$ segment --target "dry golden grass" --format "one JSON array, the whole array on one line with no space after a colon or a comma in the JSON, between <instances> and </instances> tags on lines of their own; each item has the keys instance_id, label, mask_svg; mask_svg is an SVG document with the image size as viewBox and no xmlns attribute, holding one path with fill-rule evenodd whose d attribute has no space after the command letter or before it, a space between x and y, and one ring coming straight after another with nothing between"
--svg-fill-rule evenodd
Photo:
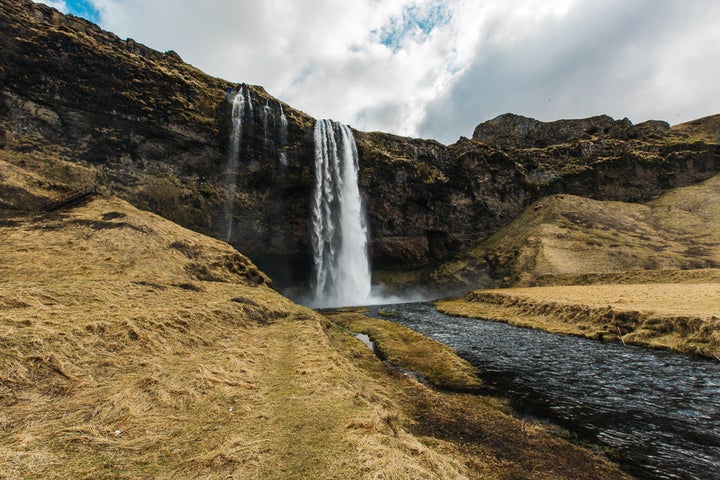
<instances>
[{"instance_id":1,"label":"dry golden grass","mask_svg":"<svg viewBox=\"0 0 720 480\"><path fill-rule=\"evenodd\" d=\"M414 372L420 375L432 385L445 390L464 391L477 390L482 384L475 369L466 361L458 357L452 348L392 322L368 317L360 313L338 311L325 314L329 319L353 332L366 334L373 340L379 357L396 367Z\"/></svg>"},{"instance_id":2,"label":"dry golden grass","mask_svg":"<svg viewBox=\"0 0 720 480\"><path fill-rule=\"evenodd\" d=\"M101 198L62 213L6 216L0 219L0 421L0 477L11 479L39 478L134 479L156 478L241 479L418 479L533 478L522 465L543 465L552 478L578 478L570 473L580 468L606 472L598 478L622 478L606 461L543 432L516 452L514 444L500 441L508 431L519 439L539 428L511 417L501 405L481 397L455 397L439 394L385 367L362 343L318 314L289 302L266 285L266 278L247 259L222 242L198 235L113 198ZM490 444L478 437L469 445L459 434L448 435L445 426L459 421L455 414L481 420L484 429L496 431ZM427 424L422 418L445 415L431 407L436 403L454 414ZM496 417L478 413L489 405L508 423L490 424ZM575 452L577 462L553 468L567 452ZM453 398L463 398L463 408Z\"/></svg>"},{"instance_id":3,"label":"dry golden grass","mask_svg":"<svg viewBox=\"0 0 720 480\"><path fill-rule=\"evenodd\" d=\"M502 401L485 396L436 390L415 381L396 370L397 366L412 369L426 377L430 383L440 384L445 382L449 390L476 389L480 383L473 368L457 357L446 347L436 350L435 342L399 325L379 319L368 318L358 313L345 311L326 314L330 318L344 329L331 337L336 342L355 343L351 348L337 347L393 394L392 399L400 404L404 418L395 418L383 412L378 420L392 430L401 425L423 442L426 447L462 460L468 479L582 479L627 478L600 455L570 443L546 426L518 419ZM392 361L392 367L387 367L376 358L367 347L343 334L345 328L369 334L380 351ZM453 378L448 385L446 378Z\"/></svg>"},{"instance_id":4,"label":"dry golden grass","mask_svg":"<svg viewBox=\"0 0 720 480\"><path fill-rule=\"evenodd\" d=\"M573 334L593 338L614 340L696 354L720 359L720 281L699 284L692 276L688 276L691 283L606 284L574 286L554 286L478 291L472 292L462 299L437 303L437 309L449 314L504 321L514 325L541 329L557 333Z\"/></svg>"},{"instance_id":5,"label":"dry golden grass","mask_svg":"<svg viewBox=\"0 0 720 480\"><path fill-rule=\"evenodd\" d=\"M94 183L96 173L94 169L79 165L67 160L67 152L60 147L37 147L33 145L28 152L20 153L0 149L0 210L6 209L32 210L37 208L42 200L52 198L60 192Z\"/></svg>"},{"instance_id":6,"label":"dry golden grass","mask_svg":"<svg viewBox=\"0 0 720 480\"><path fill-rule=\"evenodd\" d=\"M720 229L720 174L696 185L670 190L647 204L601 201L569 195L553 195L538 201L512 222L490 236L460 258L442 265L430 276L435 280L468 285L466 290L482 285L503 286L533 286L555 276L605 275L634 270L687 270L720 267L720 244L717 240L717 233ZM492 273L492 283L478 283L477 276Z\"/></svg>"},{"instance_id":7,"label":"dry golden grass","mask_svg":"<svg viewBox=\"0 0 720 480\"><path fill-rule=\"evenodd\" d=\"M283 298L264 284L265 278L252 264L224 243L187 231L152 214L141 212L116 199L98 199L85 206L59 214L6 218L0 228L3 243L0 252L0 397L3 434L0 444L0 478L373 478L386 478L426 478L414 455L404 454L392 435L379 428L350 432L346 427L353 422L375 423L380 404L363 400L357 389L373 390L372 383L329 345L322 317ZM455 462L427 449L427 464L439 472ZM400 416L392 403L385 403L386 416ZM415 477L395 474L416 469Z\"/></svg>"}]
</instances>

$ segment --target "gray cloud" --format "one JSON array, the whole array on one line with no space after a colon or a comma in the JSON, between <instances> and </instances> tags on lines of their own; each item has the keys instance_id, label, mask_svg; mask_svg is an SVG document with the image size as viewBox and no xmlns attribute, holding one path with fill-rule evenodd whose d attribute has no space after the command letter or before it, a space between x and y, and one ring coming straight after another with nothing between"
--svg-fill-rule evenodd
<instances>
[{"instance_id":1,"label":"gray cloud","mask_svg":"<svg viewBox=\"0 0 720 480\"><path fill-rule=\"evenodd\" d=\"M579 1L560 21L548 21L538 32L510 45L496 44L479 49L472 63L451 88L427 106L426 116L419 128L419 134L451 143L460 135L470 136L476 124L506 112L511 112L549 121L561 118L579 118L606 113L617 118L628 117L636 123L652 118L667 120L674 123L720 112L720 98L715 93L714 83L720 73L720 68L713 58L720 58L720 31L716 22L720 15L720 3L712 1L679 2L667 0L616 1L601 2Z\"/></svg>"}]
</instances>

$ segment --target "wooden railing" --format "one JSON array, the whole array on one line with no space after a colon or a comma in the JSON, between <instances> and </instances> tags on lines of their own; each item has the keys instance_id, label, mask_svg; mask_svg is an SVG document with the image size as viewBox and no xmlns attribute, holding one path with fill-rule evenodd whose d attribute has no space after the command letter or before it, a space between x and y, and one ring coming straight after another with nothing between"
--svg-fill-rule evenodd
<instances>
[{"instance_id":1,"label":"wooden railing","mask_svg":"<svg viewBox=\"0 0 720 480\"><path fill-rule=\"evenodd\" d=\"M56 198L45 201L41 206L41 210L48 212L56 210L60 208L76 204L88 197L97 193L97 185L91 185L70 191Z\"/></svg>"}]
</instances>

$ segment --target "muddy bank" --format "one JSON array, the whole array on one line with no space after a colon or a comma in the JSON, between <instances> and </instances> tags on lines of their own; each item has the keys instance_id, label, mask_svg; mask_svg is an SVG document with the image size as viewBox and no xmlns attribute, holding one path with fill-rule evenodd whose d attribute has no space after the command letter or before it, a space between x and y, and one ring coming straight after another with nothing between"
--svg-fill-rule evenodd
<instances>
[{"instance_id":1,"label":"muddy bank","mask_svg":"<svg viewBox=\"0 0 720 480\"><path fill-rule=\"evenodd\" d=\"M515 326L536 328L555 333L569 334L607 341L616 341L698 355L720 360L720 319L716 316L720 309L720 283L698 283L694 284L646 284L563 286L474 291L459 299L437 302L436 306L440 312L452 315L503 321Z\"/></svg>"}]
</instances>

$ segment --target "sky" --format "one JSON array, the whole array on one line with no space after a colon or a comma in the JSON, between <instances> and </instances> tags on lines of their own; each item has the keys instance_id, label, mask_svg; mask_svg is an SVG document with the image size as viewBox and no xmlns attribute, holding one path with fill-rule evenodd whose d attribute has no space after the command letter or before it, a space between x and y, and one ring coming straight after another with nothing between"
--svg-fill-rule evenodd
<instances>
[{"instance_id":1,"label":"sky","mask_svg":"<svg viewBox=\"0 0 720 480\"><path fill-rule=\"evenodd\" d=\"M446 144L471 135L475 125L508 112L548 121L605 114L639 123L653 118L675 124L720 112L720 0L202 0L46 0L47 5L88 19L123 38L132 38L156 50L175 50L184 60L210 74L232 82L262 85L270 94L316 118L332 118L362 130L436 139Z\"/></svg>"}]
</instances>

